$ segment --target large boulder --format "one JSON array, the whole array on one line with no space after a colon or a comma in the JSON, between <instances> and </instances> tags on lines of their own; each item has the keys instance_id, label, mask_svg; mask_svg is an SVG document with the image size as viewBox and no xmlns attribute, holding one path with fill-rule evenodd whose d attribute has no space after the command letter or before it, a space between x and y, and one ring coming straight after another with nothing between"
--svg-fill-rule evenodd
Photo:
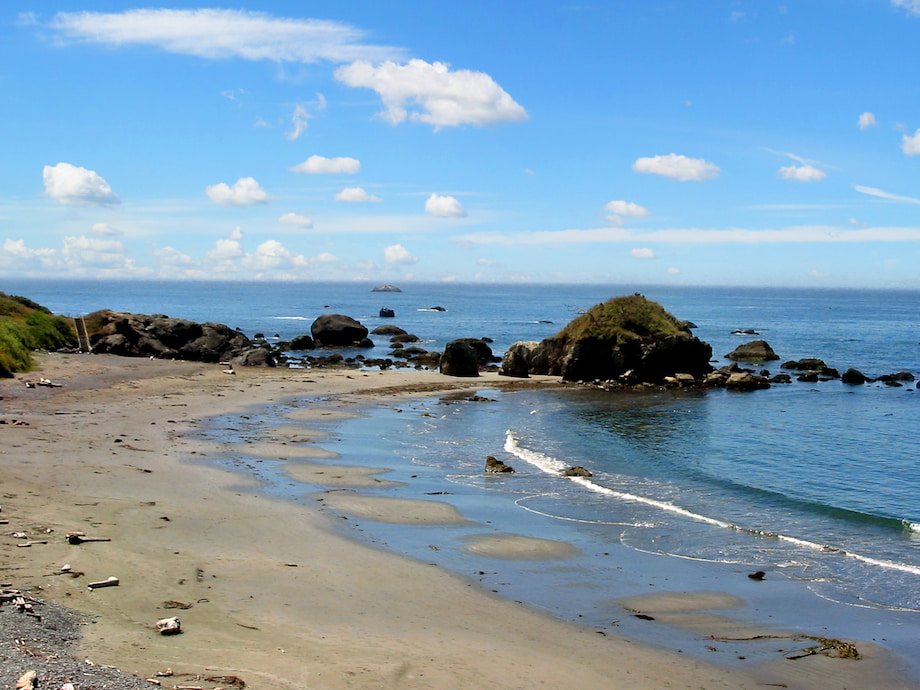
<instances>
[{"instance_id":1,"label":"large boulder","mask_svg":"<svg viewBox=\"0 0 920 690\"><path fill-rule=\"evenodd\" d=\"M245 335L222 324L193 322L189 320L172 318L162 314L152 315L124 313L104 310L84 316L88 336L94 353L107 353L125 356L140 356L212 362L226 361L252 347L252 343Z\"/></svg>"},{"instance_id":2,"label":"large boulder","mask_svg":"<svg viewBox=\"0 0 920 690\"><path fill-rule=\"evenodd\" d=\"M316 346L314 340L310 335L302 334L294 337L290 342L288 346L290 350L296 351L313 350Z\"/></svg>"},{"instance_id":3,"label":"large boulder","mask_svg":"<svg viewBox=\"0 0 920 690\"><path fill-rule=\"evenodd\" d=\"M726 355L727 358L734 361L753 362L760 362L778 360L779 357L768 343L763 340L753 340L742 344Z\"/></svg>"},{"instance_id":4,"label":"large boulder","mask_svg":"<svg viewBox=\"0 0 920 690\"><path fill-rule=\"evenodd\" d=\"M359 322L351 317L339 314L324 314L317 318L311 326L311 333L314 340L319 346L354 346L361 343L368 337L368 330Z\"/></svg>"},{"instance_id":5,"label":"large boulder","mask_svg":"<svg viewBox=\"0 0 920 690\"><path fill-rule=\"evenodd\" d=\"M627 374L636 381L658 383L677 373L685 373L699 378L710 372L711 346L688 333L684 323L667 312L661 305L637 294L612 299L595 306L571 322L555 336L542 341L535 347L516 344L511 347L522 357L529 351L529 373L557 375L572 381L613 380ZM508 371L513 370L510 361Z\"/></svg>"},{"instance_id":6,"label":"large boulder","mask_svg":"<svg viewBox=\"0 0 920 690\"><path fill-rule=\"evenodd\" d=\"M471 343L471 339L460 339L449 342L446 346L443 354L440 359L440 372L445 375L459 377L479 377L479 359L477 351Z\"/></svg>"},{"instance_id":7,"label":"large boulder","mask_svg":"<svg viewBox=\"0 0 920 690\"><path fill-rule=\"evenodd\" d=\"M521 341L513 344L506 352L503 358L499 374L505 376L521 378L528 378L531 368L535 352L541 344L537 341Z\"/></svg>"}]
</instances>

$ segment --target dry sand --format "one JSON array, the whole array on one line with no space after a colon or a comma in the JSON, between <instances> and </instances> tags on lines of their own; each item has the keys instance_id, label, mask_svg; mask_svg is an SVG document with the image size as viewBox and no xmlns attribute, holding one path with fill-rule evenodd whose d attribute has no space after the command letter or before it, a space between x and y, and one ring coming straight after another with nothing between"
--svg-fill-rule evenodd
<instances>
[{"instance_id":1,"label":"dry sand","mask_svg":"<svg viewBox=\"0 0 920 690\"><path fill-rule=\"evenodd\" d=\"M575 627L498 598L441 569L352 542L331 529L331 516L305 506L265 498L237 476L196 460L232 454L233 448L209 445L186 434L211 414L245 414L247 406L277 402L294 395L322 395L330 402L301 413L253 443L270 457L286 457L292 477L319 471L317 457L293 451L287 444L294 438L322 439L309 430L309 421L351 414L356 403L436 390L488 385L542 385L485 379L453 380L435 373L277 370L241 370L233 377L210 365L82 355L42 355L40 372L1 382L0 502L4 521L0 543L0 580L91 615L78 655L146 677L169 666L178 673L237 676L250 688L645 688L754 688L768 682L803 688L910 687L887 670L886 657L873 650L860 662L816 657L742 670L718 668L690 658ZM322 497L340 501L337 510L376 511L408 522L425 516L431 508L413 503L360 500L355 493L333 492ZM152 628L156 619L179 614L185 634L161 638ZM63 535L76 529L111 541L70 546ZM326 468L360 485L373 474L334 466ZM22 381L42 375L65 387L27 389ZM118 576L121 586L90 591L86 582ZM18 549L14 530L48 543ZM85 575L76 578L56 574L64 563ZM510 556L523 545L509 538ZM693 607L684 604L672 613L685 613Z\"/></svg>"}]
</instances>

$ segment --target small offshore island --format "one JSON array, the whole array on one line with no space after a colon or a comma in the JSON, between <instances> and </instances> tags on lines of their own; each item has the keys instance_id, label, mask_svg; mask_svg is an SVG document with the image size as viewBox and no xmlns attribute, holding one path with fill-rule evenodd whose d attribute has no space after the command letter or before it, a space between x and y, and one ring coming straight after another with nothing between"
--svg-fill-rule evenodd
<instances>
[{"instance_id":1,"label":"small offshore island","mask_svg":"<svg viewBox=\"0 0 920 690\"><path fill-rule=\"evenodd\" d=\"M336 464L336 454L314 444L328 432L315 425L351 417L357 410L386 401L402 407L413 397L454 392L454 401L476 401L479 387L506 390L544 389L578 383L595 391L756 390L795 379L762 368L778 358L764 341L727 356L759 368L712 367L712 347L692 335L692 327L638 294L615 298L587 310L549 339L515 343L499 358L484 337L452 339L441 352L427 350L396 325L370 331L351 317L331 313L316 318L310 331L284 344L224 326L154 315L100 311L73 320L55 316L26 297L0 297L0 394L3 400L3 476L0 624L0 682L9 687L33 671L43 688L97 681L121 688L164 687L238 688L451 687L761 687L766 684L806 688L911 687L903 669L872 643L835 637L834 631L780 632L763 620L731 623L706 611L734 606L733 594L679 591L663 599L632 598L618 604L621 615L689 626L706 640L776 637L776 645L796 651L745 666L744 656L716 666L680 653L573 626L489 593L446 571L355 542L330 525L331 513L262 495L254 481L229 472L219 459L245 456L284 461L291 475L325 488L321 501L350 519L422 525L464 524L464 517L439 500L382 498L360 493L388 486L375 468ZM307 397L314 402L259 430L244 448L199 434L205 420L219 416L244 423L260 409ZM472 543L468 552L485 558L555 560L576 552L557 540L498 534ZM847 380L816 357L783 363L801 382ZM388 357L367 357L374 336L388 338ZM892 388L913 381L910 371L878 377ZM487 474L508 475L501 461L486 458ZM592 475L585 467L571 467L565 476L580 480ZM12 640L27 640L36 654L27 654ZM747 575L751 582L765 578L758 570Z\"/></svg>"}]
</instances>

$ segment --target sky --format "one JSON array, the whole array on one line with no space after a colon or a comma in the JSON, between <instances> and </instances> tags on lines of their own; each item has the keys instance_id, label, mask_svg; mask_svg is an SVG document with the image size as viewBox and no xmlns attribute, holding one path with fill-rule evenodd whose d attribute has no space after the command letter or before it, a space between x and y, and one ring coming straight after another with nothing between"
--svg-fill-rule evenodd
<instances>
[{"instance_id":1,"label":"sky","mask_svg":"<svg viewBox=\"0 0 920 690\"><path fill-rule=\"evenodd\" d=\"M222 6L166 1L153 5L5 0L0 12L0 278L78 278L408 282L421 281L920 288L920 0L696 0L336 2L254 1Z\"/></svg>"}]
</instances>

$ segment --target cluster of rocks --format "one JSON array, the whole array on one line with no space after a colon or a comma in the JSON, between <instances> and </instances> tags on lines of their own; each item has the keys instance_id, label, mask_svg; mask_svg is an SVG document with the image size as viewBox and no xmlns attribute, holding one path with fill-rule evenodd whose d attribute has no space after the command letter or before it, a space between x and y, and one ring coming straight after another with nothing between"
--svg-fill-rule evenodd
<instances>
[{"instance_id":1,"label":"cluster of rocks","mask_svg":"<svg viewBox=\"0 0 920 690\"><path fill-rule=\"evenodd\" d=\"M515 469L511 466L491 455L486 457L484 471L487 474L508 474L515 473ZM582 466L572 466L558 472L561 476L570 478L577 477L588 478L593 476L592 472Z\"/></svg>"}]
</instances>

